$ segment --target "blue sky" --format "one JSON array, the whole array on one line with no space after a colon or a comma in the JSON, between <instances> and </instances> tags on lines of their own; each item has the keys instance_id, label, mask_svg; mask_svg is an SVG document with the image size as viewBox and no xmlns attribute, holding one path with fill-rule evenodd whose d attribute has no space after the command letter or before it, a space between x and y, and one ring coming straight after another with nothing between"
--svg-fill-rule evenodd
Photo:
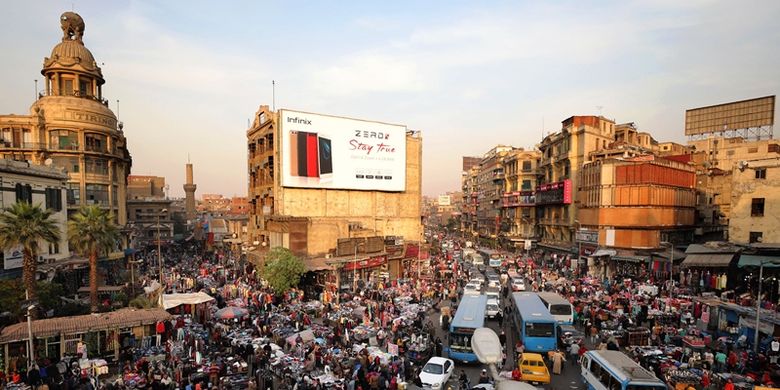
<instances>
[{"instance_id":1,"label":"blue sky","mask_svg":"<svg viewBox=\"0 0 780 390\"><path fill-rule=\"evenodd\" d=\"M174 196L181 196L187 154L194 163L198 193L246 194L246 127L260 104L271 104L271 80L276 80L276 107L404 124L424 134L423 191L430 195L460 188L460 156L481 155L497 143L533 148L544 133L559 130L561 121L572 115L602 114L621 123L632 121L659 140L683 141L684 109L779 93L780 87L780 1L657 0L653 1L619 1L473 2L457 1L253 2L175 1L157 2L53 1L11 2L3 5L4 23L0 25L0 53L4 53L0 77L0 113L27 113L32 102L34 79L40 79L41 62L60 39L59 14L72 8L86 20L85 43L102 66L106 82L104 93L119 110L133 159L133 173L165 176Z\"/></svg>"}]
</instances>

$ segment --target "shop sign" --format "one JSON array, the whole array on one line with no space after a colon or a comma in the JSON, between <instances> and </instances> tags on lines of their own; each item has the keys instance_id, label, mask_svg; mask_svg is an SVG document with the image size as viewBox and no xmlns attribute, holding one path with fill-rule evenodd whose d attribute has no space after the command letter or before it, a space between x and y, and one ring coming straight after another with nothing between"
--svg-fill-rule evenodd
<instances>
[{"instance_id":1,"label":"shop sign","mask_svg":"<svg viewBox=\"0 0 780 390\"><path fill-rule=\"evenodd\" d=\"M406 246L404 258L414 258L418 257L419 253L419 246L416 244L409 244Z\"/></svg>"},{"instance_id":2,"label":"shop sign","mask_svg":"<svg viewBox=\"0 0 780 390\"><path fill-rule=\"evenodd\" d=\"M598 244L599 232L595 230L579 229L581 230L576 231L576 240L577 242Z\"/></svg>"},{"instance_id":3,"label":"shop sign","mask_svg":"<svg viewBox=\"0 0 780 390\"><path fill-rule=\"evenodd\" d=\"M382 255L383 256L376 256L361 260L348 262L344 265L343 270L348 271L353 271L359 269L372 268L380 266L386 263L386 256Z\"/></svg>"},{"instance_id":4,"label":"shop sign","mask_svg":"<svg viewBox=\"0 0 780 390\"><path fill-rule=\"evenodd\" d=\"M403 257L405 252L404 249L403 245L393 245L389 246L385 246L385 250L387 253L388 259L398 259Z\"/></svg>"},{"instance_id":5,"label":"shop sign","mask_svg":"<svg viewBox=\"0 0 780 390\"><path fill-rule=\"evenodd\" d=\"M582 257L587 257L592 255L596 251L597 247L597 246L593 245L589 245L581 244L580 247L579 256Z\"/></svg>"}]
</instances>

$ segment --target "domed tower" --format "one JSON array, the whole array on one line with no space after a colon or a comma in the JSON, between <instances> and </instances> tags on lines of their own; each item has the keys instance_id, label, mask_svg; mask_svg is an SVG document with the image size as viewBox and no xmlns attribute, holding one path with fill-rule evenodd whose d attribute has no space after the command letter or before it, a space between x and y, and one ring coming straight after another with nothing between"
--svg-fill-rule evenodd
<instances>
[{"instance_id":1,"label":"domed tower","mask_svg":"<svg viewBox=\"0 0 780 390\"><path fill-rule=\"evenodd\" d=\"M0 117L0 138L0 153L3 157L29 161L34 164L48 164L63 168L69 175L67 203L70 214L82 205L95 204L112 211L119 226L126 224L126 183L131 165L131 158L127 148L122 125L108 106L108 101L103 95L104 78L102 72L90 50L83 44L85 25L81 16L72 12L64 12L59 20L63 34L61 40L43 61L44 89L38 93L37 100L32 104L29 116L10 115Z\"/></svg>"}]
</instances>

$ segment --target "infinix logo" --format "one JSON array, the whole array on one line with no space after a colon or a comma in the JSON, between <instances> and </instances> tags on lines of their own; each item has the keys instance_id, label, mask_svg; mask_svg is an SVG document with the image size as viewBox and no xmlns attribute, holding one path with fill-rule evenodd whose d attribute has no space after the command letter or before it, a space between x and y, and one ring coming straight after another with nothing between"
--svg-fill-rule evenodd
<instances>
[{"instance_id":1,"label":"infinix logo","mask_svg":"<svg viewBox=\"0 0 780 390\"><path fill-rule=\"evenodd\" d=\"M287 120L288 123L302 124L307 125L311 125L311 120L303 118L296 117L292 118L288 117Z\"/></svg>"}]
</instances>

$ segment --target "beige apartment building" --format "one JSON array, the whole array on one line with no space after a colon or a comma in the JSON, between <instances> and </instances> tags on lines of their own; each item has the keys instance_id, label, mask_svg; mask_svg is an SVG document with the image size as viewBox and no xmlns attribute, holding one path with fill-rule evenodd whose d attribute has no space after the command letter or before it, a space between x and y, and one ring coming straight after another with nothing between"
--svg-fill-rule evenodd
<instances>
[{"instance_id":1,"label":"beige apartment building","mask_svg":"<svg viewBox=\"0 0 780 390\"><path fill-rule=\"evenodd\" d=\"M737 138L712 137L694 141L690 141L688 145L693 151L689 156L689 160L696 168L699 196L697 204L697 234L712 240L730 240L734 242L748 242L748 239L738 239L731 237L733 221L732 208L736 203L740 203L744 192L734 193L737 186L750 181L749 173L754 171L750 167L780 158L780 141L774 139L753 141ZM763 179L753 177L756 183L767 183ZM776 230L769 226L768 230Z\"/></svg>"},{"instance_id":2,"label":"beige apartment building","mask_svg":"<svg viewBox=\"0 0 780 390\"><path fill-rule=\"evenodd\" d=\"M501 233L502 201L505 190L505 160L521 149L511 146L497 145L485 154L480 163L477 175L477 208L476 212L477 226L477 232L483 244L495 247L499 245L498 238Z\"/></svg>"},{"instance_id":3,"label":"beige apartment building","mask_svg":"<svg viewBox=\"0 0 780 390\"><path fill-rule=\"evenodd\" d=\"M477 237L477 210L479 198L477 179L479 171L479 163L473 165L474 157L463 157L464 162L461 180L463 199L461 206L461 230L464 238L472 239Z\"/></svg>"},{"instance_id":4,"label":"beige apartment building","mask_svg":"<svg viewBox=\"0 0 780 390\"><path fill-rule=\"evenodd\" d=\"M421 220L422 202L421 186L422 138L418 132L405 131L405 142L406 158L403 166L405 181L400 191L364 190L337 188L309 188L305 185L297 187L284 185L284 167L291 169L296 157L291 145L287 157L282 147L283 126L280 126L283 110L272 111L264 104L256 113L252 126L247 130L249 185L249 213L248 234L255 251L262 253L264 249L279 246L287 248L306 259L310 264L321 263L323 259L335 259L348 255L348 259L357 258L375 263L383 262L391 273L398 275L400 262L388 262L388 256L383 253L385 242L421 241L423 232ZM326 116L316 116L321 122L352 119ZM356 162L348 166L334 167L334 170L359 169L361 164ZM321 177L304 179L324 182L326 174ZM373 136L377 134L361 133L355 137ZM334 140L346 134L330 134ZM306 169L307 163L295 169ZM290 159L290 163L282 162L284 158ZM320 137L320 148L325 138ZM306 158L305 152L298 157Z\"/></svg>"},{"instance_id":5,"label":"beige apartment building","mask_svg":"<svg viewBox=\"0 0 780 390\"><path fill-rule=\"evenodd\" d=\"M578 206L576 202L579 177L578 173L582 166L589 158L591 152L602 149L607 149L615 140L616 125L614 121L600 116L573 116L562 121L562 130L545 137L539 146L541 155L538 171L540 175L536 193L537 219L540 229L540 246L566 253L575 253L575 231L580 228L580 222L576 218Z\"/></svg>"},{"instance_id":6,"label":"beige apartment building","mask_svg":"<svg viewBox=\"0 0 780 390\"><path fill-rule=\"evenodd\" d=\"M119 225L126 224L126 181L132 164L122 125L109 107L109 101L103 94L104 77L98 63L83 42L84 24L79 15L67 11L62 17L63 37L44 60L41 72L44 78L36 100L31 105L29 115L0 115L0 157L40 165L50 165L64 169L67 175L67 209L70 214L82 205L94 204L113 212Z\"/></svg>"},{"instance_id":7,"label":"beige apartment building","mask_svg":"<svg viewBox=\"0 0 780 390\"><path fill-rule=\"evenodd\" d=\"M501 235L506 247L517 248L527 248L538 240L538 233L536 227L536 198L535 193L538 179L537 171L540 155L538 151L515 150L504 159L505 187L502 196L502 210Z\"/></svg>"},{"instance_id":8,"label":"beige apartment building","mask_svg":"<svg viewBox=\"0 0 780 390\"><path fill-rule=\"evenodd\" d=\"M730 241L739 244L750 244L757 243L776 244L780 243L780 195L778 191L780 187L780 156L774 156L737 163L736 169L732 170L731 191L731 202L728 232Z\"/></svg>"}]
</instances>

